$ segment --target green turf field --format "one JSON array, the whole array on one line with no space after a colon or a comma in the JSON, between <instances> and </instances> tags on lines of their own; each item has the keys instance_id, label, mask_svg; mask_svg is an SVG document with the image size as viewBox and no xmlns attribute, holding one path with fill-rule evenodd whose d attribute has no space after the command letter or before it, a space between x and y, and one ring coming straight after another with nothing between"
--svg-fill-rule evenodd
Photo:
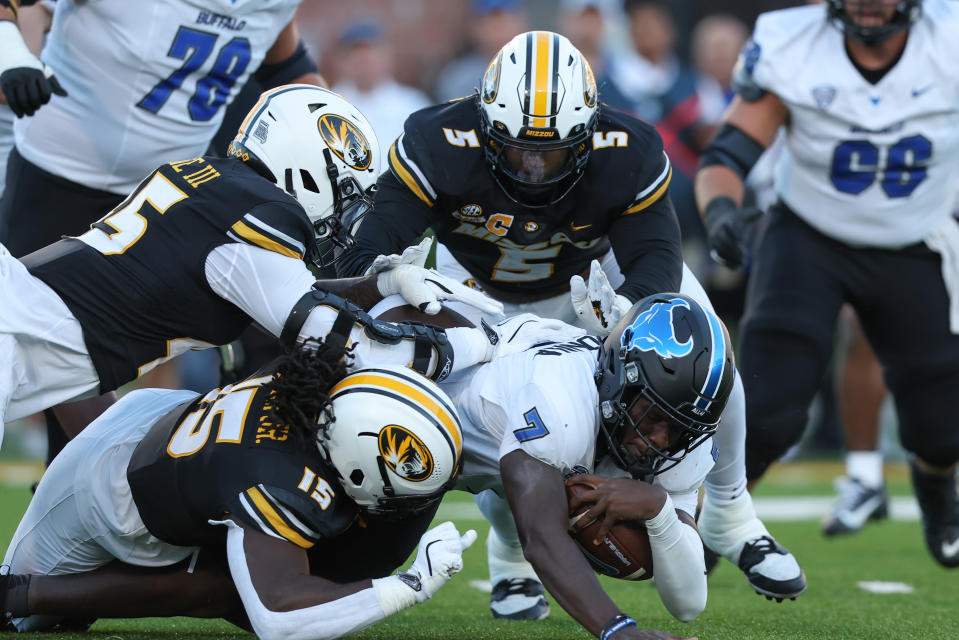
<instances>
[{"instance_id":1,"label":"green turf field","mask_svg":"<svg viewBox=\"0 0 959 640\"><path fill-rule=\"evenodd\" d=\"M810 589L795 602L773 603L752 593L739 570L723 561L710 578L709 605L697 621L683 626L667 614L650 583L627 583L603 579L612 598L648 628L658 628L702 640L806 640L877 639L942 640L959 638L959 571L947 571L934 564L923 545L918 522L886 521L869 527L858 536L836 540L822 539L816 520L769 523L773 533L795 553L805 568ZM480 532L480 541L466 553L465 568L430 602L412 608L352 637L373 640L438 640L468 638L496 640L553 640L591 637L555 604L548 620L530 623L497 623L488 615L488 596L469 583L487 579L482 541L486 530L482 521L460 519L461 528L476 527ZM226 623L178 618L98 622L88 634L56 636L65 639L95 638L110 640L250 638ZM757 493L762 496L831 495L830 477L842 470L836 465L783 465ZM0 549L4 548L29 497L27 488L0 487ZM863 580L905 584L913 589L913 593L877 594L868 592L857 584ZM892 467L886 472L893 495L909 495L904 467ZM453 492L442 508L448 513L469 513L470 497Z\"/></svg>"}]
</instances>

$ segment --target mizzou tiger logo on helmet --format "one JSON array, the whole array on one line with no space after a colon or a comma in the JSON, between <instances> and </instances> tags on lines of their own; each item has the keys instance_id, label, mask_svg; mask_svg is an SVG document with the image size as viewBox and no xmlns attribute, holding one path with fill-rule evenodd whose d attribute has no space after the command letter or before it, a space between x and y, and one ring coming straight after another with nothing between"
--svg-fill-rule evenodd
<instances>
[{"instance_id":1,"label":"mizzou tiger logo on helmet","mask_svg":"<svg viewBox=\"0 0 959 640\"><path fill-rule=\"evenodd\" d=\"M411 481L418 482L429 478L433 472L434 464L433 458L427 446L414 434L410 430L398 425L388 425L379 431L379 448L381 456L389 468L402 477Z\"/></svg>"},{"instance_id":2,"label":"mizzou tiger logo on helmet","mask_svg":"<svg viewBox=\"0 0 959 640\"><path fill-rule=\"evenodd\" d=\"M372 162L372 155L369 143L359 128L353 123L335 114L325 114L318 121L319 132L330 149L335 154L345 163L358 170L366 170Z\"/></svg>"}]
</instances>

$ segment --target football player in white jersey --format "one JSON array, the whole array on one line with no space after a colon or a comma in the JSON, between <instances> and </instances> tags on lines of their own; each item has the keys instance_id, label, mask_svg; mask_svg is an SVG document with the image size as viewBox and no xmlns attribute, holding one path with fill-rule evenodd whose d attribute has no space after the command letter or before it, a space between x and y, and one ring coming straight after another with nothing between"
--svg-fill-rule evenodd
<instances>
[{"instance_id":1,"label":"football player in white jersey","mask_svg":"<svg viewBox=\"0 0 959 640\"><path fill-rule=\"evenodd\" d=\"M672 634L634 629L635 623L606 595L567 532L568 512L563 480L574 473L595 473L601 484L589 498L610 506L592 505L597 516L604 512L607 520L644 520L649 533L656 573L654 582L665 608L680 621L692 620L705 608L707 589L702 543L693 521L699 491L718 454L712 435L727 426L719 421L734 385L735 369L731 343L721 320L705 305L686 295L667 293L648 296L632 306L604 340L569 326L567 335L545 335L542 344L450 377L441 385L455 403L465 430L464 466L456 487L474 493L489 490L507 498L513 517L490 519L501 543L510 543L518 530L521 549L545 587L572 617L598 638L672 638ZM518 316L533 323L535 316Z\"/></svg>"},{"instance_id":2,"label":"football player in white jersey","mask_svg":"<svg viewBox=\"0 0 959 640\"><path fill-rule=\"evenodd\" d=\"M306 336L328 336L329 340L357 343L357 365L372 356L407 364L438 380L454 370L492 357L490 338L481 329L457 328L443 334L426 327L378 325L354 304L331 294L343 294L368 309L383 296L400 293L411 303L435 314L443 300L462 296L494 312L501 306L477 292L414 263L425 254L423 245L378 260L377 273L358 280L317 281L305 262L319 254L321 243L333 248L349 244L351 224L367 210L378 167L378 146L371 126L353 106L336 93L310 85L287 85L265 93L251 112L232 145L232 158L201 157L163 165L146 178L128 200L78 238L65 238L19 261L0 246L0 403L0 423L27 415L58 403L92 393L110 391L188 349L202 349L231 341L254 320L288 345Z\"/></svg>"},{"instance_id":3,"label":"football player in white jersey","mask_svg":"<svg viewBox=\"0 0 959 640\"><path fill-rule=\"evenodd\" d=\"M739 94L724 117L724 125L705 152L696 182L697 198L716 257L735 267L743 261L743 231L758 212L742 208L742 178L782 126L786 128L785 148L777 166L775 184L778 202L770 208L754 254L741 337L741 365L747 400L747 472L752 483L801 436L809 403L831 355L837 314L844 301L852 304L884 368L885 380L895 399L903 447L915 455L910 463L927 545L935 560L946 567L959 567L959 510L954 473L959 455L959 432L948 419L959 396L959 229L953 215L959 169L959 74L952 62L959 57L959 6L947 0L828 0L824 5L800 7L760 15L751 41L744 47L737 74Z\"/></svg>"}]
</instances>

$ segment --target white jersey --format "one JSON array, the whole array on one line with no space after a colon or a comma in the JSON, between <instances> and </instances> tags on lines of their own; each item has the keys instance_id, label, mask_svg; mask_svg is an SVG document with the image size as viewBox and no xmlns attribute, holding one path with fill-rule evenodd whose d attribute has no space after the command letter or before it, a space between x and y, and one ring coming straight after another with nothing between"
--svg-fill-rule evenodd
<instances>
[{"instance_id":1,"label":"white jersey","mask_svg":"<svg viewBox=\"0 0 959 640\"><path fill-rule=\"evenodd\" d=\"M959 167L959 67L959 3L942 0L925 0L921 18L912 26L902 58L874 85L865 80L846 55L842 31L827 20L824 6L807 6L761 14L741 57L742 79L778 96L789 110L785 149L776 169L775 190L784 203L818 231L852 246L895 248L918 242L948 221L954 205Z\"/></svg>"},{"instance_id":2,"label":"white jersey","mask_svg":"<svg viewBox=\"0 0 959 640\"><path fill-rule=\"evenodd\" d=\"M566 474L585 471L593 472L599 424L598 394L594 379L601 340L574 329L576 336L560 344L553 344L506 356L451 377L440 384L456 405L464 431L464 465L456 487L474 493L491 488L503 494L498 461L517 448ZM696 449L672 469L655 477L653 484L663 487L673 498L675 506L692 514L695 510L697 490L712 467L711 441ZM608 476L626 476L625 472L604 461L597 473Z\"/></svg>"},{"instance_id":3,"label":"white jersey","mask_svg":"<svg viewBox=\"0 0 959 640\"><path fill-rule=\"evenodd\" d=\"M41 57L55 72L69 96L55 96L32 117L19 119L15 126L17 148L28 161L49 172L86 186L125 195L159 164L203 155L222 121L225 108L257 68L283 28L290 22L301 0L59 0Z\"/></svg>"}]
</instances>

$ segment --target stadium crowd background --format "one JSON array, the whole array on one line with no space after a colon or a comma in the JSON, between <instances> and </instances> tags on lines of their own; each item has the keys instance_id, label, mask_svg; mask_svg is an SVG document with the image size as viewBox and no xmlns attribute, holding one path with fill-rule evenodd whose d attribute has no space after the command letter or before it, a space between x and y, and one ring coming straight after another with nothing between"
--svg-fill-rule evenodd
<instances>
[{"instance_id":1,"label":"stadium crowd background","mask_svg":"<svg viewBox=\"0 0 959 640\"><path fill-rule=\"evenodd\" d=\"M296 17L304 41L331 87L345 95L367 115L377 132L384 157L410 111L466 94L479 84L491 56L514 35L531 28L551 29L567 35L592 63L602 101L634 113L657 125L677 172L670 191L682 224L685 260L706 287L719 312L734 331L741 310L747 272L731 271L709 260L704 241L704 233L692 197L692 180L701 148L706 144L733 93L729 82L736 57L758 13L803 3L785 0L407 0L310 0L301 6ZM186 354L138 381L137 386L185 387L204 392L219 383L219 358L215 350ZM841 450L841 429L829 375L811 412L806 437L792 455L837 458ZM27 419L10 426L1 459L43 459L46 447L45 432L38 420ZM882 413L882 450L887 460L905 459L896 439L894 412L886 405ZM259 90L252 85L235 102L218 139L228 141ZM761 204L769 204L771 181L769 162L759 164L751 177L754 199Z\"/></svg>"}]
</instances>

